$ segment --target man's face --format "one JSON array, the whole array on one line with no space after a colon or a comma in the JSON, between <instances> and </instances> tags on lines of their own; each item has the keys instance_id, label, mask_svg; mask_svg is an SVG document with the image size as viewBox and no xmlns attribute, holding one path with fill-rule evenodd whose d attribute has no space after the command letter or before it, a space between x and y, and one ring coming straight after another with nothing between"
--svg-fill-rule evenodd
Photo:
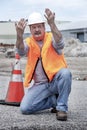
<instances>
[{"instance_id":1,"label":"man's face","mask_svg":"<svg viewBox=\"0 0 87 130\"><path fill-rule=\"evenodd\" d=\"M37 23L39 24L34 24L30 26L30 29L31 33L33 36L35 40L39 41L44 39L45 28L44 23Z\"/></svg>"}]
</instances>

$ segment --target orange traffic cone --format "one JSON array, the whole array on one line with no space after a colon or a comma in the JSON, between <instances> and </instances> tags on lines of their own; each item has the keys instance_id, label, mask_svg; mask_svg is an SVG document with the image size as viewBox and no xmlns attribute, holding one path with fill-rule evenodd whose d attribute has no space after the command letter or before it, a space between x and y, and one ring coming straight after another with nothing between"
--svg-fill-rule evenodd
<instances>
[{"instance_id":1,"label":"orange traffic cone","mask_svg":"<svg viewBox=\"0 0 87 130\"><path fill-rule=\"evenodd\" d=\"M17 53L15 56L15 62L14 67L12 71L11 81L10 81L7 93L5 101L7 104L18 105L20 105L20 103L24 95L24 90L23 83L22 72L20 68L20 57Z\"/></svg>"}]
</instances>

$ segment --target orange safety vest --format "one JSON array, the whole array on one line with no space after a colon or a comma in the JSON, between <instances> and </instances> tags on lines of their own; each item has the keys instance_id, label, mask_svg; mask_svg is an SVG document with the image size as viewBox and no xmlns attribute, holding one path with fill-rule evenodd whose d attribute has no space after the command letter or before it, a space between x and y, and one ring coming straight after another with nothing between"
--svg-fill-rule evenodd
<instances>
[{"instance_id":1,"label":"orange safety vest","mask_svg":"<svg viewBox=\"0 0 87 130\"><path fill-rule=\"evenodd\" d=\"M49 80L50 81L51 81L56 73L62 68L66 68L67 66L66 62L64 58L64 55L63 54L59 55L55 50L52 45L52 33L45 33L45 37L43 43L42 49L41 50L39 46L32 36L30 38L26 38L26 42L29 47L28 58L26 66L25 79L24 86L27 87L29 86L29 84L31 81L32 80L35 69L36 66L39 58L41 57L42 61L42 64L45 72Z\"/></svg>"}]
</instances>

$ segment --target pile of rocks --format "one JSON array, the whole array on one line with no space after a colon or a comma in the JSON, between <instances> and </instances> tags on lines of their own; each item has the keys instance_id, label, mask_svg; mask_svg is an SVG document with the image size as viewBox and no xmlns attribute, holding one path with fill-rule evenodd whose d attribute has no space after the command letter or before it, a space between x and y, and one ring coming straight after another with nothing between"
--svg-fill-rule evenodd
<instances>
[{"instance_id":1,"label":"pile of rocks","mask_svg":"<svg viewBox=\"0 0 87 130\"><path fill-rule=\"evenodd\" d=\"M77 56L82 57L87 57L87 43L82 43L77 39L71 38L69 39L64 39L65 45L64 52L65 56L70 57L79 57Z\"/></svg>"}]
</instances>

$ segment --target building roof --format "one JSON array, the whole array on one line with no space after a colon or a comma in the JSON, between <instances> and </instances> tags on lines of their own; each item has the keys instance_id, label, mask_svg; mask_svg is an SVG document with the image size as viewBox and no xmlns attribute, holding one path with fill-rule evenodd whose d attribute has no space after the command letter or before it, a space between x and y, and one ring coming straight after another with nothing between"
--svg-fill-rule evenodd
<instances>
[{"instance_id":1,"label":"building roof","mask_svg":"<svg viewBox=\"0 0 87 130\"><path fill-rule=\"evenodd\" d=\"M57 25L58 26L60 30L67 30L80 29L87 29L87 21L78 21L74 22L70 22L64 23Z\"/></svg>"}]
</instances>

